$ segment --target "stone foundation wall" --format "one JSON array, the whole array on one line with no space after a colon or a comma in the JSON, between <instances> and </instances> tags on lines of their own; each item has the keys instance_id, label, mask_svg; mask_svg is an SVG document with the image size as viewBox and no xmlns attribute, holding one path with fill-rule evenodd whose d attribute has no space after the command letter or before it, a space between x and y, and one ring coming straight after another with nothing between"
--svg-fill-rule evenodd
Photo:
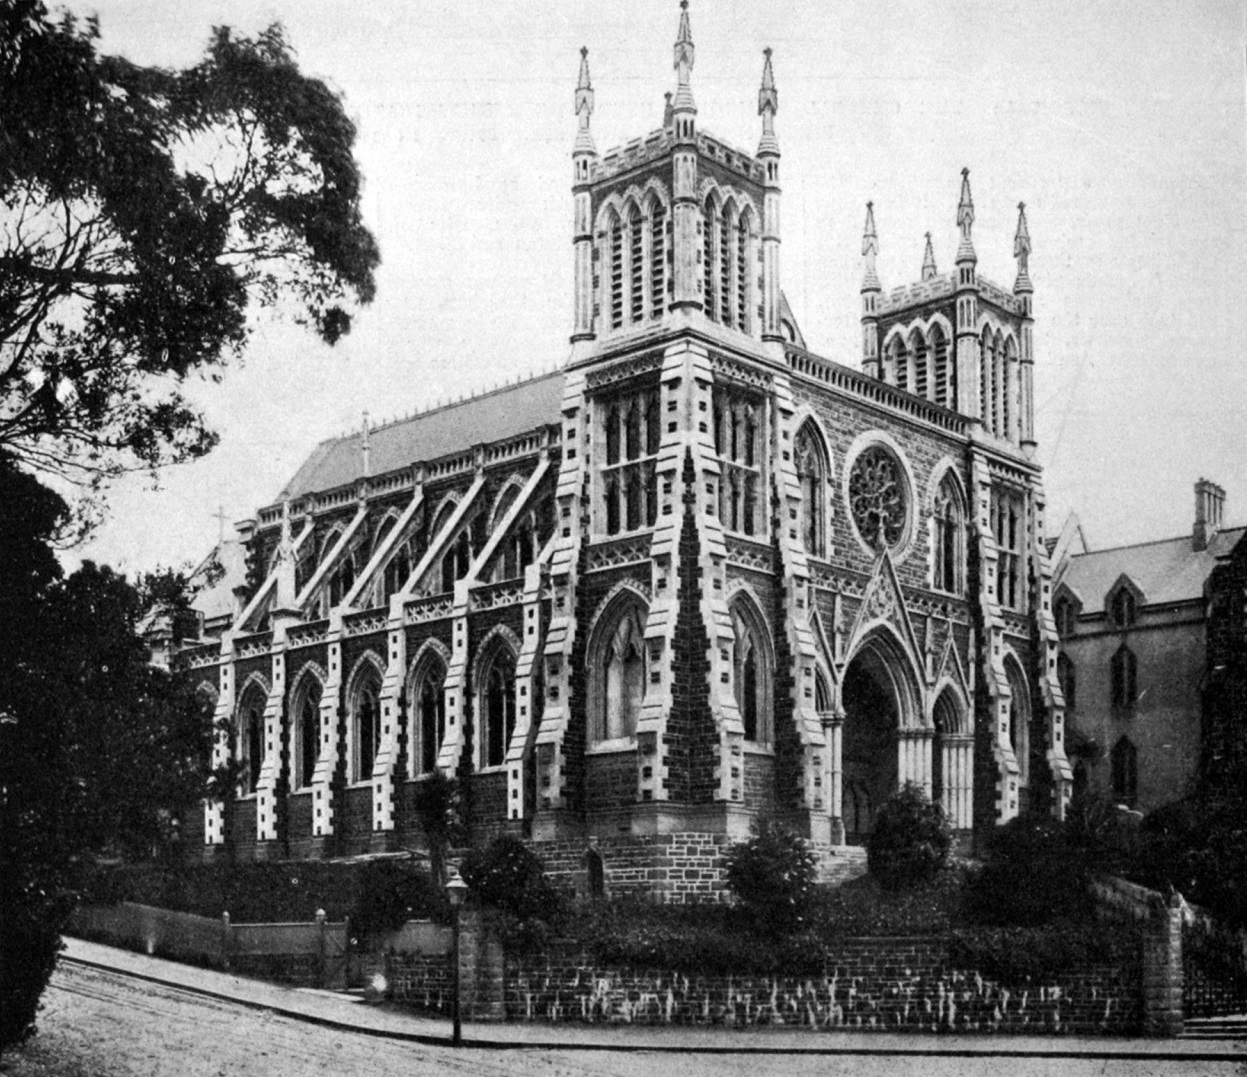
<instances>
[{"instance_id":1,"label":"stone foundation wall","mask_svg":"<svg viewBox=\"0 0 1247 1077\"><path fill-rule=\"evenodd\" d=\"M997 1032L1123 1035L1139 1031L1143 1009L1138 970L1097 967L1068 975L1055 982L1007 985L983 977L975 971L952 968L942 939L846 939L820 976L700 975L598 968L578 954L509 962L504 981L507 1019L535 1021L621 1022L742 1027L781 1025L869 1031Z\"/></svg>"},{"instance_id":2,"label":"stone foundation wall","mask_svg":"<svg viewBox=\"0 0 1247 1077\"><path fill-rule=\"evenodd\" d=\"M587 857L590 848L596 850L603 863L606 896L648 897L661 903L683 904L727 900L724 857L730 842L722 835L689 832L654 836L626 836L615 839L538 842L530 843L556 885L582 896L589 896Z\"/></svg>"}]
</instances>

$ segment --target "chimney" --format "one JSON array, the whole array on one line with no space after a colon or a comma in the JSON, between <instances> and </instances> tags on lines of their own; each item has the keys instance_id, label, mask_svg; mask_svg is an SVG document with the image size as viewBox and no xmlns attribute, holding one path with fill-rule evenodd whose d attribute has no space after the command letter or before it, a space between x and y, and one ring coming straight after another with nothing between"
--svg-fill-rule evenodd
<instances>
[{"instance_id":1,"label":"chimney","mask_svg":"<svg viewBox=\"0 0 1247 1077\"><path fill-rule=\"evenodd\" d=\"M1195 519L1193 531L1193 550L1202 551L1206 549L1221 526L1225 494L1224 489L1211 481L1201 478L1195 485Z\"/></svg>"}]
</instances>

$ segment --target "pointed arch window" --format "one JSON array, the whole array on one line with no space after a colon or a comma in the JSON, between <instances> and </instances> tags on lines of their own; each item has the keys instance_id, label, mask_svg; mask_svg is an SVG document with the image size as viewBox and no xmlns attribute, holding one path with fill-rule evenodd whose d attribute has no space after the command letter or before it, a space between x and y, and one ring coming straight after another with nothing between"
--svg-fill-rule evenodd
<instances>
[{"instance_id":1,"label":"pointed arch window","mask_svg":"<svg viewBox=\"0 0 1247 1077\"><path fill-rule=\"evenodd\" d=\"M651 204L650 234L651 238L651 273L650 317L654 319L661 318L666 307L667 293L667 218L665 206L656 197Z\"/></svg>"},{"instance_id":2,"label":"pointed arch window","mask_svg":"<svg viewBox=\"0 0 1247 1077\"><path fill-rule=\"evenodd\" d=\"M481 719L481 763L485 768L504 765L516 718L516 657L507 644L497 644L481 676L479 711Z\"/></svg>"},{"instance_id":3,"label":"pointed arch window","mask_svg":"<svg viewBox=\"0 0 1247 1077\"><path fill-rule=\"evenodd\" d=\"M648 678L644 634L645 608L639 600L625 600L595 633L589 658L590 740L594 743L615 742L634 738L644 700Z\"/></svg>"},{"instance_id":4,"label":"pointed arch window","mask_svg":"<svg viewBox=\"0 0 1247 1077\"><path fill-rule=\"evenodd\" d=\"M772 665L766 633L759 615L749 602L739 601L732 604L732 617L734 636L733 659L733 680L736 702L744 730L744 739L760 746L771 746L773 739L770 672Z\"/></svg>"},{"instance_id":5,"label":"pointed arch window","mask_svg":"<svg viewBox=\"0 0 1247 1077\"><path fill-rule=\"evenodd\" d=\"M828 467L826 451L819 433L812 423L807 421L800 429L794 441L794 462L801 494L801 531L803 543L807 553L820 558L826 556Z\"/></svg>"},{"instance_id":6,"label":"pointed arch window","mask_svg":"<svg viewBox=\"0 0 1247 1077\"><path fill-rule=\"evenodd\" d=\"M927 342L920 330L915 329L911 337L910 351L912 376L908 387L909 391L920 397L928 398L929 394L928 361L928 349Z\"/></svg>"},{"instance_id":7,"label":"pointed arch window","mask_svg":"<svg viewBox=\"0 0 1247 1077\"><path fill-rule=\"evenodd\" d=\"M1019 785L1024 788L1029 784L1031 765L1032 742L1031 731L1031 701L1026 683L1015 663L1011 660L1006 663L1006 673L1011 695L1009 703L1009 738L1019 769Z\"/></svg>"},{"instance_id":8,"label":"pointed arch window","mask_svg":"<svg viewBox=\"0 0 1247 1077\"><path fill-rule=\"evenodd\" d=\"M703 302L705 315L712 320L719 320L719 311L717 305L716 270L716 243L719 217L713 195L708 197L704 207L702 226L703 244L702 258L703 270Z\"/></svg>"},{"instance_id":9,"label":"pointed arch window","mask_svg":"<svg viewBox=\"0 0 1247 1077\"><path fill-rule=\"evenodd\" d=\"M305 789L311 786L314 776L320 748L320 707L322 696L322 686L320 680L312 674L306 674L299 683L292 708L293 716L292 789Z\"/></svg>"},{"instance_id":10,"label":"pointed arch window","mask_svg":"<svg viewBox=\"0 0 1247 1077\"><path fill-rule=\"evenodd\" d=\"M1137 749L1129 737L1123 736L1116 743L1111 752L1112 787L1114 800L1132 809L1136 806L1138 791L1138 770Z\"/></svg>"},{"instance_id":11,"label":"pointed arch window","mask_svg":"<svg viewBox=\"0 0 1247 1077\"><path fill-rule=\"evenodd\" d=\"M370 780L380 743L380 702L381 680L380 675L374 667L369 666L357 679L350 701L350 762L349 773L352 784Z\"/></svg>"},{"instance_id":12,"label":"pointed arch window","mask_svg":"<svg viewBox=\"0 0 1247 1077\"><path fill-rule=\"evenodd\" d=\"M1111 703L1115 716L1123 718L1133 717L1137 700L1137 660L1133 651L1124 644L1114 654L1110 661Z\"/></svg>"},{"instance_id":13,"label":"pointed arch window","mask_svg":"<svg viewBox=\"0 0 1247 1077\"><path fill-rule=\"evenodd\" d=\"M953 594L961 594L964 586L964 514L959 491L951 477L947 474L941 482L936 494L934 509L933 585L935 589Z\"/></svg>"},{"instance_id":14,"label":"pointed arch window","mask_svg":"<svg viewBox=\"0 0 1247 1077\"><path fill-rule=\"evenodd\" d=\"M743 332L750 333L749 302L749 285L748 258L750 234L750 214L742 213L737 224L735 249L736 257L736 296L737 328Z\"/></svg>"},{"instance_id":15,"label":"pointed arch window","mask_svg":"<svg viewBox=\"0 0 1247 1077\"><path fill-rule=\"evenodd\" d=\"M412 567L410 544L406 542L401 544L397 550L390 559L385 568L383 584L384 592L383 598L387 599L401 590L411 573Z\"/></svg>"},{"instance_id":16,"label":"pointed arch window","mask_svg":"<svg viewBox=\"0 0 1247 1077\"><path fill-rule=\"evenodd\" d=\"M933 712L934 737L932 748L932 802L942 808L948 816L952 815L946 788L950 776L945 773L946 754L944 749L948 738L958 730L958 715L957 708L950 690L945 689L937 699Z\"/></svg>"},{"instance_id":17,"label":"pointed arch window","mask_svg":"<svg viewBox=\"0 0 1247 1077\"><path fill-rule=\"evenodd\" d=\"M623 224L617 216L612 216L609 226L609 280L610 298L609 307L610 329L616 330L622 327L624 314L624 234Z\"/></svg>"},{"instance_id":18,"label":"pointed arch window","mask_svg":"<svg viewBox=\"0 0 1247 1077\"><path fill-rule=\"evenodd\" d=\"M992 416L994 396L992 382L993 360L993 340L990 328L984 326L980 343L980 368L979 372L980 390L980 414L984 429L993 433L995 429Z\"/></svg>"},{"instance_id":19,"label":"pointed arch window","mask_svg":"<svg viewBox=\"0 0 1247 1077\"><path fill-rule=\"evenodd\" d=\"M409 709L411 728L409 736L409 764L413 777L428 774L436 769L438 756L445 733L445 690L446 665L440 656L434 653L425 658L417 669L412 682Z\"/></svg>"},{"instance_id":20,"label":"pointed arch window","mask_svg":"<svg viewBox=\"0 0 1247 1077\"><path fill-rule=\"evenodd\" d=\"M948 340L938 323L931 328L931 351L933 371L933 399L936 404L950 408L954 406L955 395L952 390L952 373L950 369Z\"/></svg>"},{"instance_id":21,"label":"pointed arch window","mask_svg":"<svg viewBox=\"0 0 1247 1077\"><path fill-rule=\"evenodd\" d=\"M1127 586L1123 584L1113 593L1110 603L1110 610L1113 626L1119 629L1126 629L1134 625L1137 615L1137 603L1133 591Z\"/></svg>"},{"instance_id":22,"label":"pointed arch window","mask_svg":"<svg viewBox=\"0 0 1247 1077\"><path fill-rule=\"evenodd\" d=\"M266 694L258 685L252 684L244 693L236 714L235 724L236 756L238 763L238 796L248 796L257 792L264 758L264 713L266 705Z\"/></svg>"},{"instance_id":23,"label":"pointed arch window","mask_svg":"<svg viewBox=\"0 0 1247 1077\"><path fill-rule=\"evenodd\" d=\"M1067 596L1061 595L1054 604L1054 619L1057 632L1062 639L1071 637L1075 631L1077 616L1077 611L1073 602Z\"/></svg>"},{"instance_id":24,"label":"pointed arch window","mask_svg":"<svg viewBox=\"0 0 1247 1077\"><path fill-rule=\"evenodd\" d=\"M720 318L724 325L731 327L734 323L732 272L734 267L733 242L735 235L733 224L733 211L730 203L724 209L718 222L719 232L718 253L719 257L718 280L720 293L719 306Z\"/></svg>"}]
</instances>

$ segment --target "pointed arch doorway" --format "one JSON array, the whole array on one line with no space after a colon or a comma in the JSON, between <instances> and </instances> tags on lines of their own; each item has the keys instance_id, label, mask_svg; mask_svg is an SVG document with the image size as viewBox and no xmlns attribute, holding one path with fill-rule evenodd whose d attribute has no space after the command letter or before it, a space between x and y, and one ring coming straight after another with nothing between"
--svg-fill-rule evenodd
<instances>
[{"instance_id":1,"label":"pointed arch doorway","mask_svg":"<svg viewBox=\"0 0 1247 1077\"><path fill-rule=\"evenodd\" d=\"M883 632L864 641L846 668L842 686L844 717L841 763L843 772L841 809L847 844L861 844L872 830L878 809L900 787L900 730L911 727L916 708L916 690L906 669L906 661L898 646Z\"/></svg>"}]
</instances>

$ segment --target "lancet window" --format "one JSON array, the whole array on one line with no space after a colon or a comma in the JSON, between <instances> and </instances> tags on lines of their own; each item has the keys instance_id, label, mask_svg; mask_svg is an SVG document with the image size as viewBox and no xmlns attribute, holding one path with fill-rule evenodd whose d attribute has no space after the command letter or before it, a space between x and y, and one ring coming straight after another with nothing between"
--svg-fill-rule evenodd
<instances>
[{"instance_id":1,"label":"lancet window","mask_svg":"<svg viewBox=\"0 0 1247 1077\"><path fill-rule=\"evenodd\" d=\"M1114 713L1119 717L1133 717L1137 698L1137 659L1132 650L1124 644L1114 654L1110 661L1111 703Z\"/></svg>"},{"instance_id":2,"label":"lancet window","mask_svg":"<svg viewBox=\"0 0 1247 1077\"><path fill-rule=\"evenodd\" d=\"M716 194L711 192L704 203L702 226L703 309L708 317L725 325L746 332L751 330L750 306L751 286L749 267L751 260L753 215L748 205L739 210L732 199L721 205Z\"/></svg>"},{"instance_id":3,"label":"lancet window","mask_svg":"<svg viewBox=\"0 0 1247 1077\"><path fill-rule=\"evenodd\" d=\"M991 524L998 552L996 588L996 600L1003 608L1020 609L1025 600L1024 583L1025 562L1023 553L1026 527L1021 496L1013 491L994 490L991 501Z\"/></svg>"},{"instance_id":4,"label":"lancet window","mask_svg":"<svg viewBox=\"0 0 1247 1077\"><path fill-rule=\"evenodd\" d=\"M408 707L410 724L409 739L409 766L413 777L432 772L436 768L438 755L445 732L445 698L444 685L446 674L446 666L440 655L434 652L428 654L419 664L412 681Z\"/></svg>"},{"instance_id":5,"label":"lancet window","mask_svg":"<svg viewBox=\"0 0 1247 1077\"><path fill-rule=\"evenodd\" d=\"M731 608L734 636L733 659L733 680L736 700L744 730L744 740L768 747L772 742L770 687L770 671L772 667L765 629L757 612L748 601L741 600L733 603Z\"/></svg>"},{"instance_id":6,"label":"lancet window","mask_svg":"<svg viewBox=\"0 0 1247 1077\"><path fill-rule=\"evenodd\" d=\"M292 789L303 789L311 786L319 753L320 729L320 706L322 695L322 686L320 680L309 672L299 681L293 698L292 713L293 734L292 757Z\"/></svg>"},{"instance_id":7,"label":"lancet window","mask_svg":"<svg viewBox=\"0 0 1247 1077\"><path fill-rule=\"evenodd\" d=\"M485 663L480 679L479 703L481 726L481 765L487 767L502 766L516 721L516 659L509 646L504 643L498 643Z\"/></svg>"},{"instance_id":8,"label":"lancet window","mask_svg":"<svg viewBox=\"0 0 1247 1077\"><path fill-rule=\"evenodd\" d=\"M236 714L235 724L236 754L239 766L238 773L238 792L242 797L257 792L264 755L264 716L266 697L263 689L254 682L244 693Z\"/></svg>"},{"instance_id":9,"label":"lancet window","mask_svg":"<svg viewBox=\"0 0 1247 1077\"><path fill-rule=\"evenodd\" d=\"M671 217L659 194L651 192L641 205L630 199L621 212L611 211L599 236L600 249L607 268L605 305L610 330L617 330L660 318L665 310L670 279Z\"/></svg>"},{"instance_id":10,"label":"lancet window","mask_svg":"<svg viewBox=\"0 0 1247 1077\"><path fill-rule=\"evenodd\" d=\"M959 490L950 475L946 475L941 482L936 494L934 506L933 583L935 589L953 594L960 594L963 588L964 568L964 513Z\"/></svg>"},{"instance_id":11,"label":"lancet window","mask_svg":"<svg viewBox=\"0 0 1247 1077\"><path fill-rule=\"evenodd\" d=\"M719 498L720 519L725 529L749 536L762 533L762 500L763 480L761 464L762 424L763 410L761 400L753 395L725 386L716 386L713 395L713 416L715 447L721 466Z\"/></svg>"},{"instance_id":12,"label":"lancet window","mask_svg":"<svg viewBox=\"0 0 1247 1077\"><path fill-rule=\"evenodd\" d=\"M605 461L601 471L601 525L606 534L613 535L654 526L657 518L657 483L656 462L661 436L659 410L659 389L653 388L618 395L599 402L597 406L601 424L601 440L605 447Z\"/></svg>"},{"instance_id":13,"label":"lancet window","mask_svg":"<svg viewBox=\"0 0 1247 1077\"><path fill-rule=\"evenodd\" d=\"M616 600L594 635L590 650L589 720L590 740L597 743L634 738L645 695L647 680L647 661L644 640L645 609L640 600L629 598Z\"/></svg>"},{"instance_id":14,"label":"lancet window","mask_svg":"<svg viewBox=\"0 0 1247 1077\"><path fill-rule=\"evenodd\" d=\"M350 758L349 774L351 782L358 783L370 780L380 741L380 702L381 678L376 669L370 666L358 675L349 700Z\"/></svg>"},{"instance_id":15,"label":"lancet window","mask_svg":"<svg viewBox=\"0 0 1247 1077\"><path fill-rule=\"evenodd\" d=\"M1133 808L1137 800L1138 768L1136 747L1128 737L1123 736L1116 743L1111 752L1112 788L1114 800L1129 808Z\"/></svg>"},{"instance_id":16,"label":"lancet window","mask_svg":"<svg viewBox=\"0 0 1247 1077\"><path fill-rule=\"evenodd\" d=\"M821 437L813 423L807 421L800 429L794 441L794 463L801 494L801 535L806 552L817 557L825 557L827 545L827 487L829 472L826 450Z\"/></svg>"}]
</instances>

